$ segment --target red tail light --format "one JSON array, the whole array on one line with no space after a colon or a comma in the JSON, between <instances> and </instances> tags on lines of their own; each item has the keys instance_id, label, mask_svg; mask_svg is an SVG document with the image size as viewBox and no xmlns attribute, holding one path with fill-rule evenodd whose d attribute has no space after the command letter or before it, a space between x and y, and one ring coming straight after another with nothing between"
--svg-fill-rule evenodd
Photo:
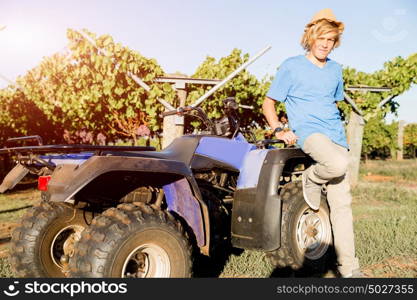
<instances>
[{"instance_id":1,"label":"red tail light","mask_svg":"<svg viewBox=\"0 0 417 300\"><path fill-rule=\"evenodd\" d=\"M39 176L38 179L38 190L43 191L47 191L48 187L48 182L50 181L51 177L52 176Z\"/></svg>"}]
</instances>

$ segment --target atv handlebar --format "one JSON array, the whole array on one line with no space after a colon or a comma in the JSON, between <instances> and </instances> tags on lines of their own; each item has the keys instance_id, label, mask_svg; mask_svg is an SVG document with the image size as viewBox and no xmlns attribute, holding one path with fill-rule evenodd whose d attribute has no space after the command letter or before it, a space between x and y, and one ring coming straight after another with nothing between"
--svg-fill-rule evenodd
<instances>
[{"instance_id":1,"label":"atv handlebar","mask_svg":"<svg viewBox=\"0 0 417 300\"><path fill-rule=\"evenodd\" d=\"M226 116L218 120L213 121L209 119L207 115L202 108L193 106L188 106L180 107L175 110L167 111L160 114L161 117L172 116L174 115L183 116L187 114L192 115L196 117L202 121L211 134L223 136L232 133L232 137L237 133L238 129L239 121L236 112L239 106L233 97L230 97L223 100L224 107ZM246 106L245 106L245 108L251 108Z\"/></svg>"},{"instance_id":2,"label":"atv handlebar","mask_svg":"<svg viewBox=\"0 0 417 300\"><path fill-rule=\"evenodd\" d=\"M183 115L183 114L191 111L195 109L194 107L190 106L186 106L184 107L180 107L175 110L174 110L163 112L159 115L162 117L164 117L174 115Z\"/></svg>"},{"instance_id":3,"label":"atv handlebar","mask_svg":"<svg viewBox=\"0 0 417 300\"><path fill-rule=\"evenodd\" d=\"M163 112L159 115L162 117L170 116L172 115L176 115L178 113L177 110L172 110L170 111Z\"/></svg>"},{"instance_id":4,"label":"atv handlebar","mask_svg":"<svg viewBox=\"0 0 417 300\"><path fill-rule=\"evenodd\" d=\"M237 113L238 108L253 109L253 106L241 105L236 102L234 97L228 97L222 101L223 103L225 114L222 118L214 120L210 120L207 115L200 107L194 106L188 106L180 107L175 110L167 111L161 113L160 116L163 117L176 115L181 116L188 114L198 118L202 121L211 134L215 135L224 136L231 136L232 138L236 135L239 130L240 123L238 114Z\"/></svg>"},{"instance_id":5,"label":"atv handlebar","mask_svg":"<svg viewBox=\"0 0 417 300\"><path fill-rule=\"evenodd\" d=\"M175 110L167 111L161 113L160 116L163 117L175 115L182 115L188 112L190 112L194 110L197 110L197 107L191 106L185 106L183 107L179 107ZM253 110L254 108L253 106L237 104L234 97L229 97L225 99L224 98L223 102L226 109L236 109L240 108Z\"/></svg>"},{"instance_id":6,"label":"atv handlebar","mask_svg":"<svg viewBox=\"0 0 417 300\"><path fill-rule=\"evenodd\" d=\"M267 146L271 144L284 144L285 149L286 148L290 148L296 146L294 145L287 145L284 140L278 139L266 139L264 140L260 140L255 143L257 147L258 148L263 149Z\"/></svg>"}]
</instances>

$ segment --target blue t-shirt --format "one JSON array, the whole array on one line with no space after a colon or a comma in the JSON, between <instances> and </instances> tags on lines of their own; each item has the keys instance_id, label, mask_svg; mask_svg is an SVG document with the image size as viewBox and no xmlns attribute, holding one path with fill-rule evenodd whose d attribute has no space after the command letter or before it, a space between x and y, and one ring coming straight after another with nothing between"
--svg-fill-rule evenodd
<instances>
[{"instance_id":1,"label":"blue t-shirt","mask_svg":"<svg viewBox=\"0 0 417 300\"><path fill-rule=\"evenodd\" d=\"M344 100L343 87L342 67L335 61L328 59L325 65L321 68L312 63L305 55L299 55L285 60L279 68L266 97L285 103L290 127L295 134L299 137L298 143L302 148L305 140L308 136L314 133L321 133L326 135L334 142L344 147L348 148L344 127L342 123L339 111L335 102Z\"/></svg>"}]
</instances>

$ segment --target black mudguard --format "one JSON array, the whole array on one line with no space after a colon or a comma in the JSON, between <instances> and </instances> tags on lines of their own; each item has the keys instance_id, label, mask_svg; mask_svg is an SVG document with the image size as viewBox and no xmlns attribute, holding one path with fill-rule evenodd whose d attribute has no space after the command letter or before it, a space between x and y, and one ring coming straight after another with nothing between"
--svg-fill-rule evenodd
<instances>
[{"instance_id":1,"label":"black mudguard","mask_svg":"<svg viewBox=\"0 0 417 300\"><path fill-rule=\"evenodd\" d=\"M246 249L253 249L267 251L271 251L280 247L281 221L281 200L278 191L281 176L284 168L290 159L295 159L311 163L311 159L300 148L288 148L286 149L278 149L269 151L264 161L260 174L257 187L253 188L236 190L234 198L232 217L232 244L236 247Z\"/></svg>"}]
</instances>

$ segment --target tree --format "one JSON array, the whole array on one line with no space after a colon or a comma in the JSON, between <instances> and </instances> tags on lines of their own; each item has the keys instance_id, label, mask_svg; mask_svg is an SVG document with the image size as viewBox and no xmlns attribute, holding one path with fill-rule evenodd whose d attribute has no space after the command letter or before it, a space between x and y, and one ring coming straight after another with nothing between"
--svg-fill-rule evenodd
<instances>
[{"instance_id":1,"label":"tree","mask_svg":"<svg viewBox=\"0 0 417 300\"><path fill-rule=\"evenodd\" d=\"M73 133L82 130L87 130L95 135L104 134L110 141L122 137L136 139L144 130L144 126L154 133L160 130L161 119L158 114L164 110L156 99L164 94L165 99L173 101L175 93L169 84L154 84L152 79L165 73L154 59L145 58L137 52L114 42L110 36L106 35L98 37L88 31L89 36L94 39L98 47L105 49L106 56L87 41L76 31L68 30L67 36L69 40L68 53L64 54L58 54L45 58L40 65L30 71L24 76L18 79L19 84L33 103L44 113L53 124L62 124L66 130ZM148 83L152 88L149 94L135 83L126 73L134 73Z\"/></svg>"},{"instance_id":2,"label":"tree","mask_svg":"<svg viewBox=\"0 0 417 300\"><path fill-rule=\"evenodd\" d=\"M356 86L364 85L367 86L388 87L392 91L380 93L368 93L364 94L358 91L354 92L348 91L349 96L354 99L357 105L365 114L365 119L369 120L374 117L378 117L380 111L384 117L389 112L396 112L399 105L395 100L390 101L379 110L377 105L384 99L389 96L397 96L409 89L411 85L417 83L417 52L407 58L397 57L390 61L384 63L384 68L373 73L359 72L352 68L348 67L343 69L343 76L345 85ZM346 119L352 109L348 104L340 106Z\"/></svg>"},{"instance_id":3,"label":"tree","mask_svg":"<svg viewBox=\"0 0 417 300\"><path fill-rule=\"evenodd\" d=\"M417 123L410 123L412 124L407 124L404 129L404 147L409 157L416 158L417 142Z\"/></svg>"},{"instance_id":4,"label":"tree","mask_svg":"<svg viewBox=\"0 0 417 300\"><path fill-rule=\"evenodd\" d=\"M365 126L362 147L362 153L366 159L370 156L374 159L376 156L384 158L391 154L391 158L398 147L397 142L398 126L398 122L393 122L390 124L386 124L383 118L373 118L365 124Z\"/></svg>"},{"instance_id":5,"label":"tree","mask_svg":"<svg viewBox=\"0 0 417 300\"><path fill-rule=\"evenodd\" d=\"M35 105L21 89L19 89L15 86L10 86L0 91L0 142L3 144L7 138L25 135L41 135L48 141L54 143L58 143L62 141L62 126L59 122L53 126L50 121L41 109Z\"/></svg>"}]
</instances>

